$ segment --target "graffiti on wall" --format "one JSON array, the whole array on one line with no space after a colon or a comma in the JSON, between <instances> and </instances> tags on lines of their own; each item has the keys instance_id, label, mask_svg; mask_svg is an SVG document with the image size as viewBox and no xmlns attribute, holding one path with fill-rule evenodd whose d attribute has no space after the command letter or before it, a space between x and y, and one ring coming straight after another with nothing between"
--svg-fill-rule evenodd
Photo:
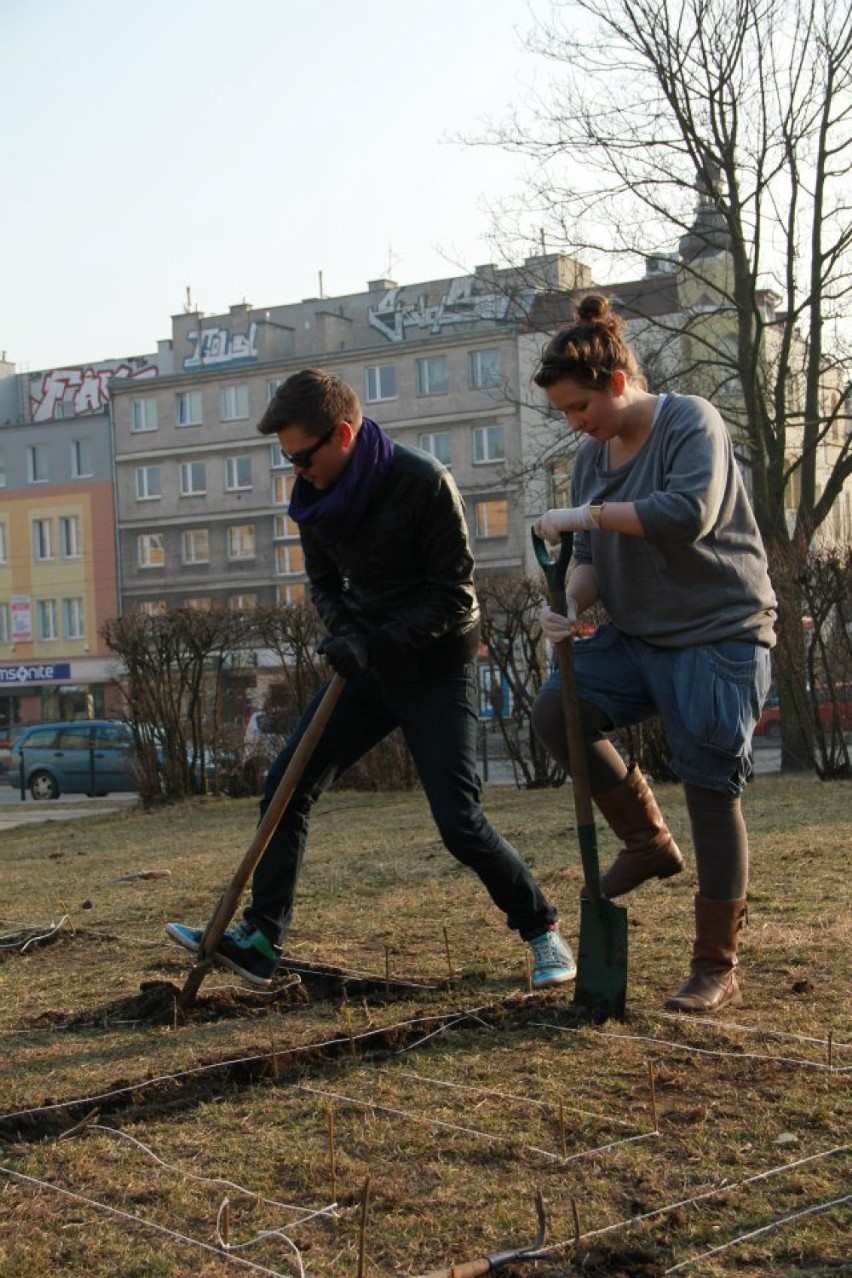
<instances>
[{"instance_id":1,"label":"graffiti on wall","mask_svg":"<svg viewBox=\"0 0 852 1278\"><path fill-rule=\"evenodd\" d=\"M116 366L89 366L55 369L30 376L29 392L31 421L36 422L47 421L66 413L75 415L105 411L108 401L108 383L111 378L148 379L157 377L159 370L154 364L124 362Z\"/></svg>"},{"instance_id":2,"label":"graffiti on wall","mask_svg":"<svg viewBox=\"0 0 852 1278\"><path fill-rule=\"evenodd\" d=\"M377 306L368 308L368 323L390 341L396 343L404 341L406 328L412 328L437 333L447 326L460 325L486 320L502 320L506 318L510 305L510 298L502 294L474 293L475 276L455 278L437 304L427 305L425 298L421 296L415 299L406 298L404 289L400 287L388 289Z\"/></svg>"},{"instance_id":3,"label":"graffiti on wall","mask_svg":"<svg viewBox=\"0 0 852 1278\"><path fill-rule=\"evenodd\" d=\"M190 330L186 335L188 340L193 346L193 353L183 360L184 369L190 369L256 360L258 358L256 345L257 323L253 321L246 332L234 333L223 327Z\"/></svg>"}]
</instances>

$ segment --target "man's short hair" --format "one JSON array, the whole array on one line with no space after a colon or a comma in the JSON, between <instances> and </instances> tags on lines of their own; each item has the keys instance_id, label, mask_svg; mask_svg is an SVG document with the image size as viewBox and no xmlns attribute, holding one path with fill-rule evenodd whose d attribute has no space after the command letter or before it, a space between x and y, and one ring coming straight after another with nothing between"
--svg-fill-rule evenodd
<instances>
[{"instance_id":1,"label":"man's short hair","mask_svg":"<svg viewBox=\"0 0 852 1278\"><path fill-rule=\"evenodd\" d=\"M299 425L310 435L319 438L341 420L348 421L357 431L362 421L362 411L356 392L338 377L321 369L308 368L291 375L278 388L258 424L258 431L264 435L272 435L291 425Z\"/></svg>"}]
</instances>

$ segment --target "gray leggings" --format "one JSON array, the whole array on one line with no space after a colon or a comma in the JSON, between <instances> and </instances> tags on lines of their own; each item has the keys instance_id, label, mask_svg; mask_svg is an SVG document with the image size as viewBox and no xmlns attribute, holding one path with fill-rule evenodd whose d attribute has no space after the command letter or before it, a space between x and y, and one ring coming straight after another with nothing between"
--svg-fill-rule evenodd
<instances>
[{"instance_id":1,"label":"gray leggings","mask_svg":"<svg viewBox=\"0 0 852 1278\"><path fill-rule=\"evenodd\" d=\"M748 880L748 840L739 797L687 783L683 786L695 853L699 890L702 896L717 900L739 900L745 898ZM627 774L627 766L606 734L613 727L606 715L590 702L580 700L579 711L587 750L590 784L593 797L619 784ZM545 686L533 706L532 723L535 733L550 753L566 771L570 773L561 690Z\"/></svg>"}]
</instances>

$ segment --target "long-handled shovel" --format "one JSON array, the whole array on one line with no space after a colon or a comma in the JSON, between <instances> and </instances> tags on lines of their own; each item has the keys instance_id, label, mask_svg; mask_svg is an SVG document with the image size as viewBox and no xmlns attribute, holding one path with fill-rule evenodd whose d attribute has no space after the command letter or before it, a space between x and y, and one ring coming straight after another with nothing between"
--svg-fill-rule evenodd
<instances>
[{"instance_id":1,"label":"long-handled shovel","mask_svg":"<svg viewBox=\"0 0 852 1278\"><path fill-rule=\"evenodd\" d=\"M581 897L581 923L574 1002L586 1008L597 1021L612 1017L623 1019L626 999L628 931L626 910L605 898L601 890L597 841L591 797L586 748L581 726L570 638L556 644L562 687L568 749L585 889ZM532 535L536 556L545 573L551 609L563 615L567 613L565 579L573 548L572 534L563 534L558 559L552 559L544 542L533 530Z\"/></svg>"},{"instance_id":2,"label":"long-handled shovel","mask_svg":"<svg viewBox=\"0 0 852 1278\"><path fill-rule=\"evenodd\" d=\"M346 681L336 673L332 678L274 793L240 865L222 896L203 934L194 964L177 999L178 1007L190 1007L203 980L211 969L217 947L236 909L249 879L264 853L285 810L288 805L344 687Z\"/></svg>"}]
</instances>

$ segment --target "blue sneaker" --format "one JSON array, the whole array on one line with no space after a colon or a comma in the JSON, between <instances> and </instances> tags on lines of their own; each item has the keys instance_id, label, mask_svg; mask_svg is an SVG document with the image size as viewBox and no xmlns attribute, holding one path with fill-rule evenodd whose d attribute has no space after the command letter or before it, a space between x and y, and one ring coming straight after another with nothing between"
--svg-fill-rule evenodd
<instances>
[{"instance_id":1,"label":"blue sneaker","mask_svg":"<svg viewBox=\"0 0 852 1278\"><path fill-rule=\"evenodd\" d=\"M228 968L253 985L260 987L268 987L277 968L281 953L280 948L273 945L263 933L252 924L245 920L225 932L217 948L214 960L217 964ZM198 953L204 929L188 927L177 923L167 923L166 933L180 945L194 953Z\"/></svg>"},{"instance_id":2,"label":"blue sneaker","mask_svg":"<svg viewBox=\"0 0 852 1278\"><path fill-rule=\"evenodd\" d=\"M565 983L575 978L577 969L571 949L563 940L556 929L550 929L537 937L531 938L528 942L533 951L534 963L532 978L532 985L535 990Z\"/></svg>"},{"instance_id":3,"label":"blue sneaker","mask_svg":"<svg viewBox=\"0 0 852 1278\"><path fill-rule=\"evenodd\" d=\"M168 936L179 944L193 953L198 952L203 934L203 929L197 928L192 928L176 923L166 923L166 930Z\"/></svg>"}]
</instances>

